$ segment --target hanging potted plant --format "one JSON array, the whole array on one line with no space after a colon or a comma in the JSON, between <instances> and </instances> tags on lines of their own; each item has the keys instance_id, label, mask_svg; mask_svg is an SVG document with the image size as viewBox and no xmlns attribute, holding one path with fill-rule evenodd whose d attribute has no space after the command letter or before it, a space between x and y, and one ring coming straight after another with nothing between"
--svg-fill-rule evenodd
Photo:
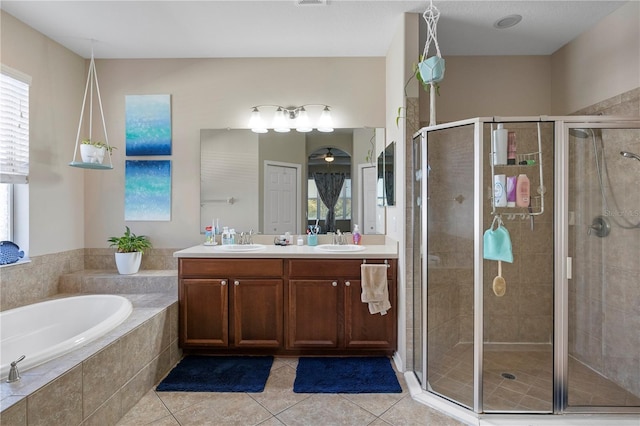
<instances>
[{"instance_id":1,"label":"hanging potted plant","mask_svg":"<svg viewBox=\"0 0 640 426\"><path fill-rule=\"evenodd\" d=\"M437 25L440 15L439 10L435 7L431 1L429 6L423 14L423 17L427 25L427 30L425 46L418 65L418 69L422 84L431 84L440 82L444 78L445 68L445 61L442 57L437 38ZM432 42L435 48L435 56L429 57L429 50Z\"/></svg>"},{"instance_id":2,"label":"hanging potted plant","mask_svg":"<svg viewBox=\"0 0 640 426\"><path fill-rule=\"evenodd\" d=\"M93 141L90 139L83 139L80 147L80 151L81 157L83 162L88 163L93 163L102 164L106 151L108 150L111 156L113 149L117 149L114 147L109 145L104 142L100 141Z\"/></svg>"},{"instance_id":3,"label":"hanging potted plant","mask_svg":"<svg viewBox=\"0 0 640 426\"><path fill-rule=\"evenodd\" d=\"M115 259L117 268L119 273L125 275L137 273L140 267L142 256L145 250L152 247L150 240L145 235L138 236L130 231L130 229L127 225L124 235L120 237L112 237L107 240L111 243L110 247L116 247Z\"/></svg>"}]
</instances>

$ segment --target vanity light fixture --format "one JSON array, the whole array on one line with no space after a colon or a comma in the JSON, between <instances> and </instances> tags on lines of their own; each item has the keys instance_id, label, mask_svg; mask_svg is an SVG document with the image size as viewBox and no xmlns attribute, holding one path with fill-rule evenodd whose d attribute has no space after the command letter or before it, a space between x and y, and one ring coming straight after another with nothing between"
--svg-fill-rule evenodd
<instances>
[{"instance_id":1,"label":"vanity light fixture","mask_svg":"<svg viewBox=\"0 0 640 426\"><path fill-rule=\"evenodd\" d=\"M294 127L296 131L304 133L312 131L314 126L311 124L311 120L307 111L306 107L323 107L321 114L315 127L321 132L334 132L333 123L329 106L324 104L306 104L301 106L295 106L285 107L278 105L259 105L252 107L252 111L249 123L249 128L256 133L268 133L268 128L263 118L262 118L260 109L275 108L271 127L274 131L283 133L288 132Z\"/></svg>"}]
</instances>

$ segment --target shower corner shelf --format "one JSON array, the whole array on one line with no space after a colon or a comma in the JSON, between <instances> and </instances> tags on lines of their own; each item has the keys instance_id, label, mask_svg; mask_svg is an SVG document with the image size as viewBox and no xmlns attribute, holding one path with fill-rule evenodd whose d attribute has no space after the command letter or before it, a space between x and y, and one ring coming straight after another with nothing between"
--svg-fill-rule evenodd
<instances>
[{"instance_id":1,"label":"shower corner shelf","mask_svg":"<svg viewBox=\"0 0 640 426\"><path fill-rule=\"evenodd\" d=\"M72 167L82 168L87 169L110 170L114 167L110 164L91 163L75 161L71 161L68 165Z\"/></svg>"}]
</instances>

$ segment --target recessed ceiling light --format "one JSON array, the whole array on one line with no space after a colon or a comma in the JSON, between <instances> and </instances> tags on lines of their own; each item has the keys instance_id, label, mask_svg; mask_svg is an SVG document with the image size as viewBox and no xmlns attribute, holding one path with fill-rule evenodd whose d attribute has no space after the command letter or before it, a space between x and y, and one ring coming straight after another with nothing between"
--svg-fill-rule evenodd
<instances>
[{"instance_id":1,"label":"recessed ceiling light","mask_svg":"<svg viewBox=\"0 0 640 426\"><path fill-rule=\"evenodd\" d=\"M500 29L504 29L512 27L519 23L522 19L522 16L518 14L514 14L512 15L506 16L497 20L493 25L495 28Z\"/></svg>"}]
</instances>

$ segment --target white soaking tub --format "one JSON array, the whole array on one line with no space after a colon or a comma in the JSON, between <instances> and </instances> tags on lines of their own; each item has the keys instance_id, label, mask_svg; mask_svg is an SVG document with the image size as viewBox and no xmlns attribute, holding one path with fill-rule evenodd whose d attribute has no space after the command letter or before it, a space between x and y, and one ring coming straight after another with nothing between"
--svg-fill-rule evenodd
<instances>
[{"instance_id":1,"label":"white soaking tub","mask_svg":"<svg viewBox=\"0 0 640 426\"><path fill-rule=\"evenodd\" d=\"M83 295L50 300L0 312L0 380L7 380L11 362L25 355L25 359L18 363L18 368L21 373L71 351L105 334L123 322L132 313L132 303L122 296L110 295Z\"/></svg>"}]
</instances>

